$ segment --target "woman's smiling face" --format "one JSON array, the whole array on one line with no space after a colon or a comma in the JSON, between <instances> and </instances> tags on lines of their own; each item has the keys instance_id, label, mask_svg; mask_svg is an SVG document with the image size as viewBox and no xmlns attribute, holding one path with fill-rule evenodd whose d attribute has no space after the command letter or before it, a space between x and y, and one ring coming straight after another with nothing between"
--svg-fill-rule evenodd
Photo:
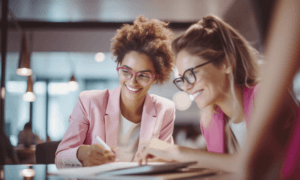
<instances>
[{"instance_id":1,"label":"woman's smiling face","mask_svg":"<svg viewBox=\"0 0 300 180\"><path fill-rule=\"evenodd\" d=\"M151 75L155 74L155 69L152 60L146 54L134 51L131 51L125 55L120 66L121 67L125 67L135 72L143 72L150 73ZM140 84L136 79L136 76L134 75L129 79L124 78L122 75L119 75L119 79L122 90L121 91L121 95L127 99L145 98L146 95L152 84L156 82L155 78L151 80L149 84L145 85Z\"/></svg>"},{"instance_id":2,"label":"woman's smiling face","mask_svg":"<svg viewBox=\"0 0 300 180\"><path fill-rule=\"evenodd\" d=\"M229 87L229 81L227 77L226 68L225 64L220 66L221 67L216 67L213 63L209 63L205 65L194 69L194 73L196 77L196 82L192 84L188 84L185 80L184 90L193 96L195 101L200 109L202 109L210 105L215 104L223 98ZM184 50L182 50L177 54L176 61L176 66L178 70L179 76L182 76L184 72L188 69L199 65L207 62L207 60L191 54Z\"/></svg>"}]
</instances>

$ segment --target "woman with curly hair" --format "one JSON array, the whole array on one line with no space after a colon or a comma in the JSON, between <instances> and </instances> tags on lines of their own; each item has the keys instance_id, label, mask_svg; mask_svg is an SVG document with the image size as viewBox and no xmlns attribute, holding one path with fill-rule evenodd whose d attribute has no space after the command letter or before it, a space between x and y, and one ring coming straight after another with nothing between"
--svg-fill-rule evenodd
<instances>
[{"instance_id":1,"label":"woman with curly hair","mask_svg":"<svg viewBox=\"0 0 300 180\"><path fill-rule=\"evenodd\" d=\"M167 23L155 19L149 20L141 15L134 21L133 25L123 25L112 40L111 48L113 55L117 57L117 72L119 76L120 86L112 90L101 90L85 91L80 93L79 99L69 119L70 124L56 152L56 165L60 167L65 164L88 166L98 165L114 161L118 158L119 161L133 161L137 159L139 150L153 138L157 138L168 143L174 144L172 136L175 116L175 107L172 101L156 95L148 94L148 91L153 84L157 83L161 84L169 80L174 61L170 46L173 35L170 29L167 28ZM95 140L98 135L108 146L112 147L114 153L105 149Z\"/></svg>"}]
</instances>

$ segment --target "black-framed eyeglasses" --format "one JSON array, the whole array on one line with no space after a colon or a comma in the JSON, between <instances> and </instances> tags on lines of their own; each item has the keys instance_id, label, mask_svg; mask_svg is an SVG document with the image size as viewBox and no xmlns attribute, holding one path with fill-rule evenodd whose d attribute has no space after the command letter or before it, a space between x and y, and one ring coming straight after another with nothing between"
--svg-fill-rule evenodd
<instances>
[{"instance_id":1,"label":"black-framed eyeglasses","mask_svg":"<svg viewBox=\"0 0 300 180\"><path fill-rule=\"evenodd\" d=\"M173 83L176 85L179 90L184 91L185 81L189 84L194 84L196 82L196 78L195 74L194 69L201 67L212 62L213 61L209 61L207 62L194 67L188 69L184 71L184 72L182 77L177 77L179 78L174 79Z\"/></svg>"}]
</instances>

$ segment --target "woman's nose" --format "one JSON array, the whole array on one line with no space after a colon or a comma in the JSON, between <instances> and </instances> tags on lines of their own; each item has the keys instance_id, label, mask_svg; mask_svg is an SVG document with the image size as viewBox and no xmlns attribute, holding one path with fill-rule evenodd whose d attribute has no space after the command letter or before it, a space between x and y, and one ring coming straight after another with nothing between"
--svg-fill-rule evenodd
<instances>
[{"instance_id":1,"label":"woman's nose","mask_svg":"<svg viewBox=\"0 0 300 180\"><path fill-rule=\"evenodd\" d=\"M136 77L135 73L134 75L133 73L131 77L129 80L132 84L137 84L138 83Z\"/></svg>"}]
</instances>

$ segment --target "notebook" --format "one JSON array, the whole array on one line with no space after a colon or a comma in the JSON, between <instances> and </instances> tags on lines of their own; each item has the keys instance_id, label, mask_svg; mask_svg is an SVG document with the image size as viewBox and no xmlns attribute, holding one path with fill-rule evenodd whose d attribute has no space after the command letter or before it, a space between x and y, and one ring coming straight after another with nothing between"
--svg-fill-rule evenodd
<instances>
[{"instance_id":1,"label":"notebook","mask_svg":"<svg viewBox=\"0 0 300 180\"><path fill-rule=\"evenodd\" d=\"M173 163L157 162L150 162L146 165L141 165L141 166L136 162L115 162L113 163L108 163L103 165L88 167L81 167L71 168L59 169L55 172L49 172L49 175L54 175L72 177L91 177L107 175L111 176L112 175L131 175L138 174L136 175L147 174L151 174L164 172L168 172L177 170L181 168L185 168L189 166L198 163L196 162L177 162Z\"/></svg>"},{"instance_id":2,"label":"notebook","mask_svg":"<svg viewBox=\"0 0 300 180\"><path fill-rule=\"evenodd\" d=\"M136 175L147 174L151 174L167 172L173 171L177 170L181 168L185 168L189 166L198 163L196 162L176 162L172 163L154 164L150 164L138 166L123 168L115 170L107 171L109 172L100 173L98 174L105 175L131 175L135 174Z\"/></svg>"}]
</instances>

